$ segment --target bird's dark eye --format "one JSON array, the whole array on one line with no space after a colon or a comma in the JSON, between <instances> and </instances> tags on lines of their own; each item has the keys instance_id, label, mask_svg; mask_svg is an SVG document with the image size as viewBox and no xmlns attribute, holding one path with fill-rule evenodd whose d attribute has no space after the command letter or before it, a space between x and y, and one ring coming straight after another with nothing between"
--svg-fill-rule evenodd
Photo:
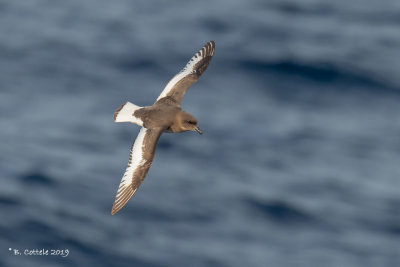
<instances>
[{"instance_id":1,"label":"bird's dark eye","mask_svg":"<svg viewBox=\"0 0 400 267\"><path fill-rule=\"evenodd\" d=\"M188 121L189 124L195 124L195 122L193 121Z\"/></svg>"}]
</instances>

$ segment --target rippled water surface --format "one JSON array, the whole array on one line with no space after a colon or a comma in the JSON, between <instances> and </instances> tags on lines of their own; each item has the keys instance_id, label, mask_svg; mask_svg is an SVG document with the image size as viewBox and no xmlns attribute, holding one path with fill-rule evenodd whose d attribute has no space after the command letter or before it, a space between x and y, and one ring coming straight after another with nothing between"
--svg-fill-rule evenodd
<instances>
[{"instance_id":1,"label":"rippled water surface","mask_svg":"<svg viewBox=\"0 0 400 267\"><path fill-rule=\"evenodd\" d=\"M400 104L400 19L400 3L394 0L376 2L354 1L279 0L271 1L132 1L35 1L4 1L0 3L0 199L0 266L280 266L400 266ZM203 133L164 134L159 141L156 157L145 181L126 207L114 217L110 213L116 192L128 160L129 148L139 130L139 126L113 123L112 114L121 103L129 101L141 106L152 104L168 80L209 40L216 40L216 52L209 68L185 96L181 106L197 118ZM69 256L14 256L14 249L68 249Z\"/></svg>"}]
</instances>

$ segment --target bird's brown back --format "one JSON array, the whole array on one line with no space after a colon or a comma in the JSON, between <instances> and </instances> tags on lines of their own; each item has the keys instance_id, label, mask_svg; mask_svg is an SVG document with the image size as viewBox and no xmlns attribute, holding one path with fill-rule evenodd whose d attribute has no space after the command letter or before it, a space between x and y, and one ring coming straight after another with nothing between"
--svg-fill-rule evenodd
<instances>
[{"instance_id":1,"label":"bird's brown back","mask_svg":"<svg viewBox=\"0 0 400 267\"><path fill-rule=\"evenodd\" d=\"M177 117L182 110L173 99L169 99L169 96L158 101L152 106L143 108L135 111L134 115L142 119L144 127L149 129L161 127L165 129L170 128L175 122Z\"/></svg>"}]
</instances>

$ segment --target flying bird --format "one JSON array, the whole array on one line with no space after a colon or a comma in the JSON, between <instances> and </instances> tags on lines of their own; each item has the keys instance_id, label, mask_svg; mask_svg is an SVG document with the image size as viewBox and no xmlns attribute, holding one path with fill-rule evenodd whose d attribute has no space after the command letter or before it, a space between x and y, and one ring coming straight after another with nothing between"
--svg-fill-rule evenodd
<instances>
[{"instance_id":1,"label":"flying bird","mask_svg":"<svg viewBox=\"0 0 400 267\"><path fill-rule=\"evenodd\" d=\"M202 135L202 133L197 124L197 119L192 115L182 110L180 104L183 97L189 87L195 83L207 68L212 58L215 49L215 45L214 41L209 41L193 56L183 69L170 80L164 88L154 104L152 106L140 107L128 102L121 105L114 113L114 122L130 122L142 126L138 135L131 149L127 168L121 180L112 209L111 214L113 215L120 211L126 204L136 191L146 176L154 158L156 146L160 137L163 132L169 132L176 133L188 131L195 131Z\"/></svg>"}]
</instances>

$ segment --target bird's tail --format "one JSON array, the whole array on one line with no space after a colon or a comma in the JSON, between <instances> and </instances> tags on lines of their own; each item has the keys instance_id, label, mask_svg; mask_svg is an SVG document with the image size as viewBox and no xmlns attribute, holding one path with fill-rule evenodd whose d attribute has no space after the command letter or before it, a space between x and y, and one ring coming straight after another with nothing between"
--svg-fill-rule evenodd
<instances>
[{"instance_id":1,"label":"bird's tail","mask_svg":"<svg viewBox=\"0 0 400 267\"><path fill-rule=\"evenodd\" d=\"M142 108L142 107L137 106L130 102L127 102L123 104L114 112L114 121L117 122L129 122L137 124L141 126L143 126L143 121L139 118L134 115L135 111Z\"/></svg>"}]
</instances>

